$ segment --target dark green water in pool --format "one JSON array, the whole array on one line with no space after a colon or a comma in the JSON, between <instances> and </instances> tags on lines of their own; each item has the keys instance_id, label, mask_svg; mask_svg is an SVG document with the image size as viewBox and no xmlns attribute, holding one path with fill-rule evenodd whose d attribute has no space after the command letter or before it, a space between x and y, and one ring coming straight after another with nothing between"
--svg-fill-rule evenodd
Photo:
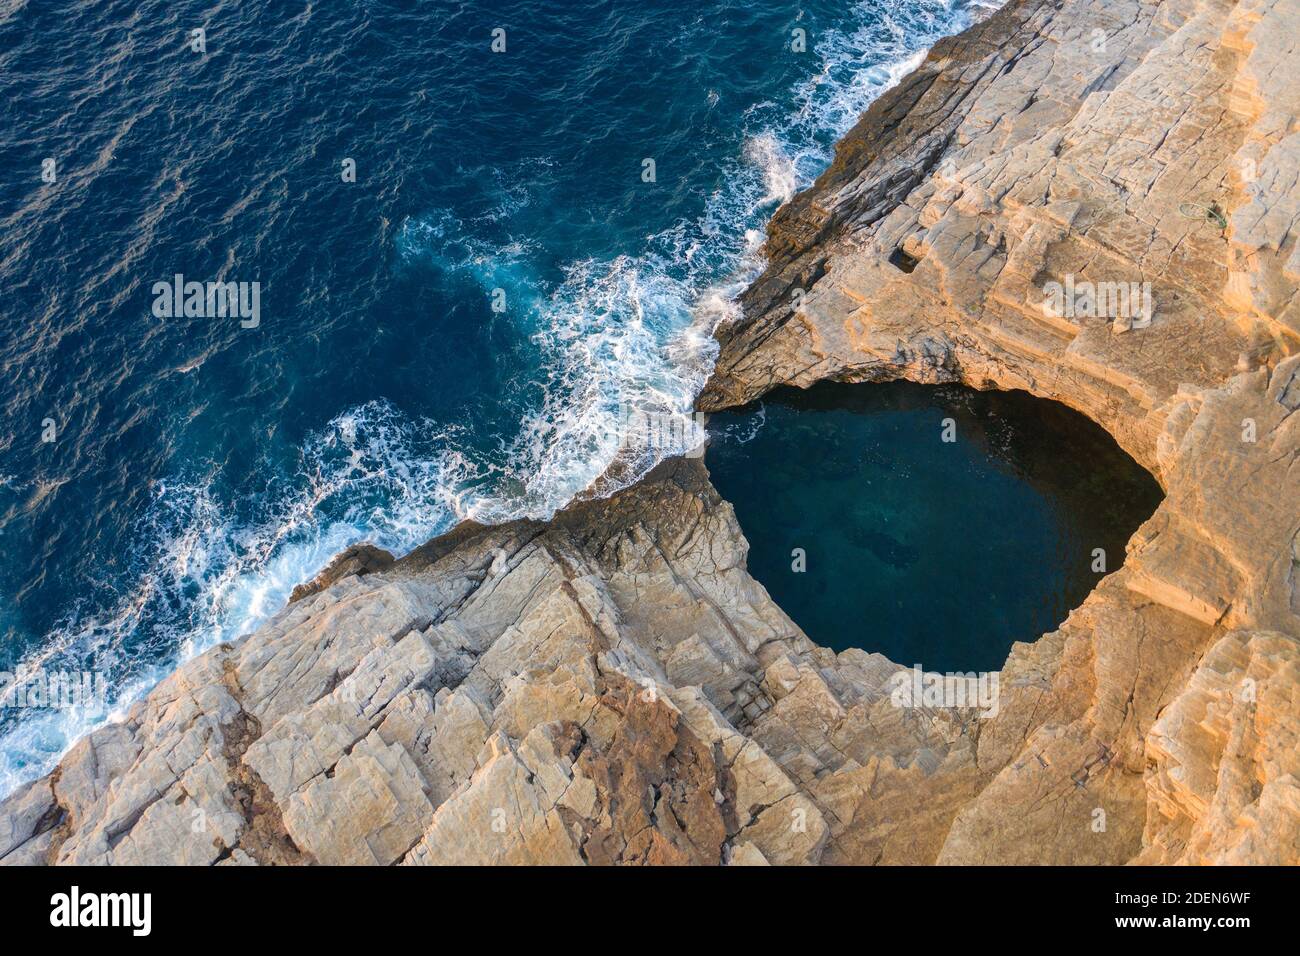
<instances>
[{"instance_id":1,"label":"dark green water in pool","mask_svg":"<svg viewBox=\"0 0 1300 956\"><path fill-rule=\"evenodd\" d=\"M838 651L852 646L882 653L898 663L942 671L1000 670L1013 642L1033 640L1058 626L1105 574L1121 566L1126 541L1162 499L1158 484L1098 426L1067 407L1019 392L980 392L956 386L923 386L901 383L849 385L825 382L805 392L782 388L752 406L711 416L706 464L720 493L732 503L750 545L749 571L812 640ZM1095 571L1096 548L1105 552L1105 572ZM805 570L797 572L797 549L803 549Z\"/></svg>"}]
</instances>

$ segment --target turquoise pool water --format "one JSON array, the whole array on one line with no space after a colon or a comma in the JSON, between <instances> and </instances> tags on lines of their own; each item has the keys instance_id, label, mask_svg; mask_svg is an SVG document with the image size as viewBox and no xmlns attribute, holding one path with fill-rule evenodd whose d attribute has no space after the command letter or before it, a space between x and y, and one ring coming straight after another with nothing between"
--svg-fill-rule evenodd
<instances>
[{"instance_id":1,"label":"turquoise pool water","mask_svg":"<svg viewBox=\"0 0 1300 956\"><path fill-rule=\"evenodd\" d=\"M814 641L839 651L852 646L880 652L899 663L944 671L1000 670L1013 642L1033 640L1058 626L1104 574L1121 566L1127 540L1162 499L1159 485L1096 424L1066 407L1018 392L980 392L956 386L823 383L806 392L780 389L753 406L712 416L706 462L717 488L732 504L750 544L749 570Z\"/></svg>"}]
</instances>

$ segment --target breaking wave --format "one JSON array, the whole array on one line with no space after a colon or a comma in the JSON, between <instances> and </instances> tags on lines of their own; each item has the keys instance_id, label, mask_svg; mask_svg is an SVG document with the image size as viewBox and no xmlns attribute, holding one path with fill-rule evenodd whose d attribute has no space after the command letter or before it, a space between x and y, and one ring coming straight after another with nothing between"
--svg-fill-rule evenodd
<instances>
[{"instance_id":1,"label":"breaking wave","mask_svg":"<svg viewBox=\"0 0 1300 956\"><path fill-rule=\"evenodd\" d=\"M541 370L538 394L525 401L515 434L490 447L455 426L409 418L388 402L373 402L341 413L301 448L295 473L268 481L249 517L223 505L203 474L157 483L146 516L132 532L137 547L128 558L133 585L109 607L77 606L17 668L17 679L43 668L106 672L115 691L109 712L118 714L178 664L219 643L247 634L282 608L294 585L309 579L345 546L364 540L402 554L466 517L493 523L519 517L548 517L604 473L620 452L620 420L630 408L680 421L680 443L660 445L625 477L631 482L663 458L688 450L692 405L715 359L714 325L737 311L736 297L761 267L759 252L766 218L829 164L835 140L850 128L870 101L912 69L935 40L965 27L968 15L958 3L923 1L856 4L851 27L821 32L812 47L818 68L774 101L757 103L743 114L742 147L726 165L700 216L649 236L639 253L564 263L557 278L545 278L531 241L485 238L531 200L526 182L503 181L501 204L479 220L462 221L449 210L435 210L400 224L396 241L402 263L445 273L504 293ZM0 795L48 770L75 740L105 716L51 711L6 722L0 738Z\"/></svg>"}]
</instances>

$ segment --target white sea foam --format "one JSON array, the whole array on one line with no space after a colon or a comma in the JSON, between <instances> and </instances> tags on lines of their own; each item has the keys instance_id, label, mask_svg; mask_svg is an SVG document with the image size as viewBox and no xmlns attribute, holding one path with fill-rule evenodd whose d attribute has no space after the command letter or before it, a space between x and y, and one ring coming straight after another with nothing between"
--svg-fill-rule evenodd
<instances>
[{"instance_id":1,"label":"white sea foam","mask_svg":"<svg viewBox=\"0 0 1300 956\"><path fill-rule=\"evenodd\" d=\"M792 91L793 110L760 102L746 113L746 144L699 217L651 237L641 255L571 263L557 287L545 289L535 276L527 242L488 243L445 210L406 222L397 238L401 256L470 278L486 290L507 285L519 297L548 378L540 402L525 415L514 438L495 454L471 453L455 428L407 419L382 401L344 412L305 446L294 486L268 495L264 511L251 521L225 513L202 481L162 484L136 538L144 543L137 586L106 611L77 609L22 664L22 672L74 662L114 674L116 715L180 662L253 630L281 608L293 586L312 577L337 552L361 539L403 553L464 517L494 522L522 516L548 517L604 472L619 452L618 415L628 407L686 420L716 354L711 332L718 321L736 316L736 297L759 270L763 220L829 163L834 144L872 100L913 68L933 41L964 26L966 17L941 0L881 3L876 0L855 6L860 28L820 33L813 47L821 68ZM53 710L11 725L0 738L0 795L50 769L67 747L101 718ZM506 181L493 222L528 204L528 194ZM635 461L629 481L660 459L688 448L659 447L655 457Z\"/></svg>"},{"instance_id":2,"label":"white sea foam","mask_svg":"<svg viewBox=\"0 0 1300 956\"><path fill-rule=\"evenodd\" d=\"M793 158L787 153L782 143L772 131L764 131L746 142L746 158L761 169L766 191L758 202L762 206L771 204L778 205L787 201L794 195L798 184L798 175Z\"/></svg>"}]
</instances>

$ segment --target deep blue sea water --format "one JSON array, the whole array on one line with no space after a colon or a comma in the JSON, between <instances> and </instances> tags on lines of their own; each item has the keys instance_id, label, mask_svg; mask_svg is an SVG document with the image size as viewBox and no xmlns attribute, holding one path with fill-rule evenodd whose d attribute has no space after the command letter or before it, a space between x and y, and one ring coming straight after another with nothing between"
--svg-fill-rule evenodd
<instances>
[{"instance_id":1,"label":"deep blue sea water","mask_svg":"<svg viewBox=\"0 0 1300 956\"><path fill-rule=\"evenodd\" d=\"M942 672L1000 671L1014 641L1031 641L1058 627L1104 575L1122 567L1128 537L1154 512L1162 497L1160 486L1102 428L1071 409L1018 392L977 392L960 386L924 386L903 382L867 386L824 382L805 392L778 388L756 405L711 416L706 463L718 492L732 504L750 545L747 568L810 638L837 651L856 646L884 654L897 663Z\"/></svg>"},{"instance_id":2,"label":"deep blue sea water","mask_svg":"<svg viewBox=\"0 0 1300 956\"><path fill-rule=\"evenodd\" d=\"M282 606L289 590L349 543L366 539L401 553L467 516L490 520L551 513L604 469L615 451L610 422L626 404L680 415L688 409L712 359L709 330L753 271L762 228L774 208L827 164L835 138L936 39L969 23L968 0L530 2L133 0L56 3L17 0L0 8L0 355L6 388L0 464L0 670L92 670L109 675L113 703L121 708L179 661L251 629ZM45 770L94 719L74 712L0 711L0 794ZM152 287L180 272L188 280L260 283L260 325L244 329L236 318L155 318ZM807 31L807 52L790 49L794 29ZM493 29L505 29L506 52L492 52ZM206 52L192 50L192 29L204 28ZM655 159L656 182L642 181L645 158ZM344 160L355 160L356 182L342 181Z\"/></svg>"}]
</instances>

